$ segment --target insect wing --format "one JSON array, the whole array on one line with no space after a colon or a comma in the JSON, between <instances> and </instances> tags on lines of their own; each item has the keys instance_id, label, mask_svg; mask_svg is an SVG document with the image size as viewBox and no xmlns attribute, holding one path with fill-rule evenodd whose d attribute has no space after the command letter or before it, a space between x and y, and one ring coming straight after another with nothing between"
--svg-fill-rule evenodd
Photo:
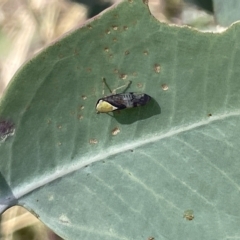
<instances>
[{"instance_id":1,"label":"insect wing","mask_svg":"<svg viewBox=\"0 0 240 240\"><path fill-rule=\"evenodd\" d=\"M124 93L112 95L105 97L102 99L108 102L112 105L116 107L120 110L125 108L129 108L141 106L145 105L146 103L150 101L151 97L149 95L142 93L136 93L131 92L127 93Z\"/></svg>"},{"instance_id":2,"label":"insect wing","mask_svg":"<svg viewBox=\"0 0 240 240\"><path fill-rule=\"evenodd\" d=\"M152 98L148 95L143 93L131 93L133 97L132 101L133 105L133 107L143 106L148 103L151 99Z\"/></svg>"},{"instance_id":3,"label":"insect wing","mask_svg":"<svg viewBox=\"0 0 240 240\"><path fill-rule=\"evenodd\" d=\"M103 98L103 100L109 103L115 107L120 110L123 109L127 108L126 107L126 100L127 102L126 98L124 98L123 94L114 94L116 95L111 95Z\"/></svg>"}]
</instances>

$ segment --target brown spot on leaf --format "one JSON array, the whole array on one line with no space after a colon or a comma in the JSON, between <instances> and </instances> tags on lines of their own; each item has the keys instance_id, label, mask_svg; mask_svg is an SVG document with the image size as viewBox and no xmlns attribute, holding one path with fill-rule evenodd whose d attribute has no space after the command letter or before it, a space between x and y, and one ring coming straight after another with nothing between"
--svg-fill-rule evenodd
<instances>
[{"instance_id":1,"label":"brown spot on leaf","mask_svg":"<svg viewBox=\"0 0 240 240\"><path fill-rule=\"evenodd\" d=\"M183 217L187 220L189 220L190 221L194 219L194 217L193 210L186 210L184 213Z\"/></svg>"},{"instance_id":2,"label":"brown spot on leaf","mask_svg":"<svg viewBox=\"0 0 240 240\"><path fill-rule=\"evenodd\" d=\"M160 65L159 64L155 64L154 67L154 71L157 73L159 73L161 69Z\"/></svg>"},{"instance_id":3,"label":"brown spot on leaf","mask_svg":"<svg viewBox=\"0 0 240 240\"><path fill-rule=\"evenodd\" d=\"M164 91L168 90L168 85L166 84L162 84L162 88Z\"/></svg>"},{"instance_id":4,"label":"brown spot on leaf","mask_svg":"<svg viewBox=\"0 0 240 240\"><path fill-rule=\"evenodd\" d=\"M120 133L120 129L117 127L112 130L112 135L115 136L119 133Z\"/></svg>"},{"instance_id":5,"label":"brown spot on leaf","mask_svg":"<svg viewBox=\"0 0 240 240\"><path fill-rule=\"evenodd\" d=\"M148 55L149 54L147 50L146 49L143 53L145 54L143 55Z\"/></svg>"},{"instance_id":6,"label":"brown spot on leaf","mask_svg":"<svg viewBox=\"0 0 240 240\"><path fill-rule=\"evenodd\" d=\"M122 79L126 79L127 77L127 75L125 74L121 74L118 76Z\"/></svg>"},{"instance_id":7,"label":"brown spot on leaf","mask_svg":"<svg viewBox=\"0 0 240 240\"><path fill-rule=\"evenodd\" d=\"M98 143L97 139L90 139L89 142L91 144L97 144Z\"/></svg>"}]
</instances>

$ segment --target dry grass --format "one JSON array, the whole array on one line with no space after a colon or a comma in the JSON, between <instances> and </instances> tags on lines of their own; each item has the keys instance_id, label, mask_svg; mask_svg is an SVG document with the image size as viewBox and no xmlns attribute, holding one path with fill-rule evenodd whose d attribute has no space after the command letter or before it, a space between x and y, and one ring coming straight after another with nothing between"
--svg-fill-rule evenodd
<instances>
[{"instance_id":1,"label":"dry grass","mask_svg":"<svg viewBox=\"0 0 240 240\"><path fill-rule=\"evenodd\" d=\"M21 240L25 239L32 240L53 240L62 239L56 235L50 230L40 221L33 215L24 209L24 208L16 206L17 207L13 207L5 212L2 217L1 231L2 237L1 239L8 240Z\"/></svg>"},{"instance_id":2,"label":"dry grass","mask_svg":"<svg viewBox=\"0 0 240 240\"><path fill-rule=\"evenodd\" d=\"M62 0L0 0L0 54L1 58L0 59L0 97L2 94L4 89L12 77L22 64L33 56L38 51L45 47L55 39L84 22L86 19L87 13L87 9L82 5Z\"/></svg>"}]
</instances>

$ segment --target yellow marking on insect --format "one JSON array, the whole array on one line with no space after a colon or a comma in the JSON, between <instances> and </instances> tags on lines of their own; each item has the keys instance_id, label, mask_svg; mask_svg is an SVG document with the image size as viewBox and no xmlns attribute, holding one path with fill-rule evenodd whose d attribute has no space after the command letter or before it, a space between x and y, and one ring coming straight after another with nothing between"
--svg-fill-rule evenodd
<instances>
[{"instance_id":1,"label":"yellow marking on insect","mask_svg":"<svg viewBox=\"0 0 240 240\"><path fill-rule=\"evenodd\" d=\"M105 101L100 99L97 104L96 107L97 112L100 113L104 113L111 112L118 109L118 108Z\"/></svg>"}]
</instances>

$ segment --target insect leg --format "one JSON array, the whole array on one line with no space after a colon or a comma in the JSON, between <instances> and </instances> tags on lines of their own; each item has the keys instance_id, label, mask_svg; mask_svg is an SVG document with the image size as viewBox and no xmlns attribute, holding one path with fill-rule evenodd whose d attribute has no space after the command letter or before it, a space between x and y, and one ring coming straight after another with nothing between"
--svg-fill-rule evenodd
<instances>
[{"instance_id":1,"label":"insect leg","mask_svg":"<svg viewBox=\"0 0 240 240\"><path fill-rule=\"evenodd\" d=\"M130 86L132 82L132 81L129 80L128 83L121 86L117 88L112 91L113 94L116 94L116 91L124 87L126 87L124 91L123 92L123 93L127 91L127 90Z\"/></svg>"},{"instance_id":2,"label":"insect leg","mask_svg":"<svg viewBox=\"0 0 240 240\"><path fill-rule=\"evenodd\" d=\"M112 94L116 94L116 91L124 87L126 87L124 91L122 92L126 92L127 90L130 86L132 82L132 81L129 80L128 83L121 86L113 90L111 90L111 89L107 83L105 78L102 78L103 84L103 85L107 85L106 86L110 92ZM103 96L104 94L104 86L103 88Z\"/></svg>"},{"instance_id":3,"label":"insect leg","mask_svg":"<svg viewBox=\"0 0 240 240\"><path fill-rule=\"evenodd\" d=\"M103 96L104 94L104 85L106 85L106 86L110 92L111 93L112 93L111 89L107 83L105 78L102 78L103 86Z\"/></svg>"}]
</instances>

